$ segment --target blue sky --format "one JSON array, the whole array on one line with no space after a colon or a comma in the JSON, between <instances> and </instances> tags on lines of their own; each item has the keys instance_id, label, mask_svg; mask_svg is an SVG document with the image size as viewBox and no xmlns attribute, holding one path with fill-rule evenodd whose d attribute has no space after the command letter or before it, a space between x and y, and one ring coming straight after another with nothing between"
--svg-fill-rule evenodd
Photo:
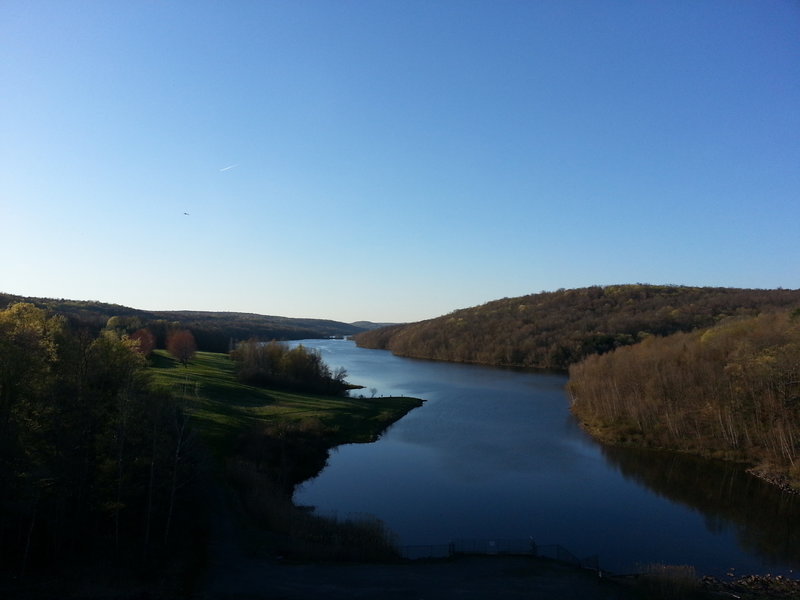
<instances>
[{"instance_id":1,"label":"blue sky","mask_svg":"<svg viewBox=\"0 0 800 600\"><path fill-rule=\"evenodd\" d=\"M800 288L800 7L796 1L420 1L55 2L5 0L0 6L0 292L103 301L150 309L226 310L342 320L412 321L503 297L586 285L640 282L766 288Z\"/></svg>"}]
</instances>

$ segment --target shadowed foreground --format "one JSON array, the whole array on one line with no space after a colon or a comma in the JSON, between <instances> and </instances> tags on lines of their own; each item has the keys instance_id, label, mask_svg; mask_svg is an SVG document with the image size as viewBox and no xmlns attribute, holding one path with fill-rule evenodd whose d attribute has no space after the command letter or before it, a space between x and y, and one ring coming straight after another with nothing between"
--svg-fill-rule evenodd
<instances>
[{"instance_id":1,"label":"shadowed foreground","mask_svg":"<svg viewBox=\"0 0 800 600\"><path fill-rule=\"evenodd\" d=\"M210 486L209 507L215 517L211 524L206 574L190 597L204 600L221 599L226 600L267 599L306 600L322 598L335 600L400 599L474 600L488 598L504 600L524 599L571 600L577 598L588 600L684 600L729 597L753 600L798 598L800 582L767 576L745 578L721 582L706 577L702 582L683 567L662 566L662 572L651 571L651 577L599 577L595 572L546 559L529 556L460 556L448 559L387 564L290 562L275 556L273 544L248 527L242 527L233 494L225 497L224 487Z\"/></svg>"},{"instance_id":2,"label":"shadowed foreground","mask_svg":"<svg viewBox=\"0 0 800 600\"><path fill-rule=\"evenodd\" d=\"M532 598L563 599L623 599L640 597L624 587L599 579L592 572L582 572L563 565L526 557L463 557L440 562L413 563L402 565L370 565L348 564L312 565L266 564L262 561L246 560L224 574L217 572L207 591L207 598L366 599L378 598L501 599Z\"/></svg>"},{"instance_id":3,"label":"shadowed foreground","mask_svg":"<svg viewBox=\"0 0 800 600\"><path fill-rule=\"evenodd\" d=\"M212 525L209 552L208 573L199 597L213 599L358 599L428 598L447 599L493 598L498 599L532 598L563 599L618 599L641 598L627 588L597 577L595 573L543 559L521 556L465 557L435 561L420 561L401 564L293 563L273 557L253 557L261 552L245 550L253 547L253 540L238 526L234 511L219 489L213 500L215 518Z\"/></svg>"}]
</instances>

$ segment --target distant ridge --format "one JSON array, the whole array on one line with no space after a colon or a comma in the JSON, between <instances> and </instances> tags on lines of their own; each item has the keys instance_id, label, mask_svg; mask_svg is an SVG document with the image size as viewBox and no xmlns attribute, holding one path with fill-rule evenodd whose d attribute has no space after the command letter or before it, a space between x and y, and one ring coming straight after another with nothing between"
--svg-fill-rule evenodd
<instances>
[{"instance_id":1,"label":"distant ridge","mask_svg":"<svg viewBox=\"0 0 800 600\"><path fill-rule=\"evenodd\" d=\"M369 321L358 321L350 324L356 327L365 330L369 330L398 325L397 323L377 323Z\"/></svg>"},{"instance_id":2,"label":"distant ridge","mask_svg":"<svg viewBox=\"0 0 800 600\"><path fill-rule=\"evenodd\" d=\"M387 349L400 356L501 366L529 367L562 370L592 354L600 354L621 346L634 344L651 335L665 336L677 332L711 326L728 317L753 316L765 311L800 307L800 290L769 290L638 284L590 287L541 293L492 301L480 306L455 311L447 315L425 321L370 330L356 335L355 339L360 346Z\"/></svg>"},{"instance_id":3,"label":"distant ridge","mask_svg":"<svg viewBox=\"0 0 800 600\"><path fill-rule=\"evenodd\" d=\"M15 302L27 302L63 315L72 320L97 330L105 326L111 316L138 321L140 327L149 326L158 330L177 324L192 331L201 350L220 352L227 352L232 342L254 337L266 340L290 340L349 336L362 332L364 328L349 324L326 319L294 318L262 315L251 313L201 311L150 311L94 301L24 297L0 292L0 310Z\"/></svg>"}]
</instances>

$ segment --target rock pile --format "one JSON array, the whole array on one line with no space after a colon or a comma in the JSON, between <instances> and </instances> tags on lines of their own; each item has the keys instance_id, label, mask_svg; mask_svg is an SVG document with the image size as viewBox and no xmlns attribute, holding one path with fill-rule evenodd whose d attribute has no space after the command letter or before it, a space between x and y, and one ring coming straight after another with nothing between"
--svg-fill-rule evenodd
<instances>
[{"instance_id":1,"label":"rock pile","mask_svg":"<svg viewBox=\"0 0 800 600\"><path fill-rule=\"evenodd\" d=\"M721 581L713 577L706 576L702 580L704 588L712 592L721 593L729 597L745 600L776 599L800 599L800 580L790 578L779 575L775 576L768 575L751 575L728 581Z\"/></svg>"}]
</instances>

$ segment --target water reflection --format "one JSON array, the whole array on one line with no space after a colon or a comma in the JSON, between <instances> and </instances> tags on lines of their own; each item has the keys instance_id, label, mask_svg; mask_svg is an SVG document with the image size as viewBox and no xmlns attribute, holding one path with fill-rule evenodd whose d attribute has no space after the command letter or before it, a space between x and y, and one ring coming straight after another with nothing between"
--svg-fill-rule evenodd
<instances>
[{"instance_id":1,"label":"water reflection","mask_svg":"<svg viewBox=\"0 0 800 600\"><path fill-rule=\"evenodd\" d=\"M331 368L346 367L351 382L378 389L378 395L404 394L424 398L426 403L399 421L376 444L343 446L333 453L328 467L315 479L297 491L296 501L327 511L372 513L385 521L405 544L440 544L456 538L515 538L533 535L542 543L560 543L582 557L599 553L604 568L625 573L647 563L692 564L702 573L721 575L732 566L739 572L785 572L800 565L800 498L789 496L732 466L674 455L600 447L581 431L571 416L563 389L566 378L560 375L518 372L472 366L403 359L384 351L359 349L349 342L309 342L320 350Z\"/></svg>"},{"instance_id":2,"label":"water reflection","mask_svg":"<svg viewBox=\"0 0 800 600\"><path fill-rule=\"evenodd\" d=\"M800 496L778 491L774 487L747 473L739 466L719 461L711 461L678 454L622 448L603 447L602 451L607 460L627 478L644 485L663 497L702 512L708 531L719 534L732 528L743 549L760 556L770 562L787 562L800 568Z\"/></svg>"}]
</instances>

